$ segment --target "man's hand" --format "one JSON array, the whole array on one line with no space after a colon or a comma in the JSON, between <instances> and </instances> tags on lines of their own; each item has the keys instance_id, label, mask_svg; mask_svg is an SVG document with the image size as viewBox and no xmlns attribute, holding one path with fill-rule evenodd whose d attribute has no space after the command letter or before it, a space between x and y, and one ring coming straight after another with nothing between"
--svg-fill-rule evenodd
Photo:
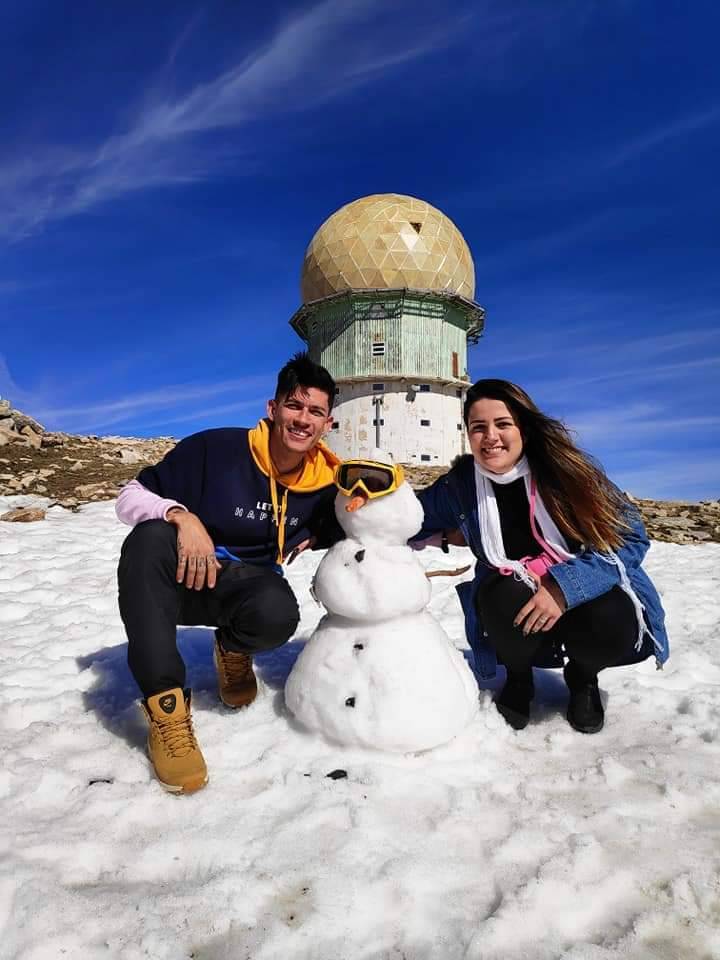
<instances>
[{"instance_id":1,"label":"man's hand","mask_svg":"<svg viewBox=\"0 0 720 960\"><path fill-rule=\"evenodd\" d=\"M303 541L294 548L287 559L287 565L291 564L297 557L301 553L308 549L313 549L317 541L317 537L311 536L311 537Z\"/></svg>"},{"instance_id":2,"label":"man's hand","mask_svg":"<svg viewBox=\"0 0 720 960\"><path fill-rule=\"evenodd\" d=\"M188 589L202 590L207 584L208 589L213 589L216 583L217 571L222 568L215 556L215 547L205 527L197 516L187 511L172 507L167 514L167 521L177 527L177 541L178 563L176 578L178 583L184 582Z\"/></svg>"},{"instance_id":3,"label":"man's hand","mask_svg":"<svg viewBox=\"0 0 720 960\"><path fill-rule=\"evenodd\" d=\"M514 626L521 626L525 636L531 633L549 631L555 625L566 609L566 603L560 587L549 575L539 577L531 571L528 571L537 584L537 591L529 601L519 611L514 621Z\"/></svg>"}]
</instances>

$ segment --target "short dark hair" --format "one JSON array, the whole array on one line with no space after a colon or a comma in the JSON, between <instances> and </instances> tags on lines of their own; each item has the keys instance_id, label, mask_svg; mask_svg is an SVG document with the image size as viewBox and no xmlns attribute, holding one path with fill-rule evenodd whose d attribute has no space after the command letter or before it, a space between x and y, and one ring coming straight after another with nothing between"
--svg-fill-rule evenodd
<instances>
[{"instance_id":1,"label":"short dark hair","mask_svg":"<svg viewBox=\"0 0 720 960\"><path fill-rule=\"evenodd\" d=\"M328 397L328 409L332 410L336 389L335 381L326 368L312 360L307 351L299 351L279 371L274 400L278 401L285 397L290 396L299 388L314 388L326 393Z\"/></svg>"}]
</instances>

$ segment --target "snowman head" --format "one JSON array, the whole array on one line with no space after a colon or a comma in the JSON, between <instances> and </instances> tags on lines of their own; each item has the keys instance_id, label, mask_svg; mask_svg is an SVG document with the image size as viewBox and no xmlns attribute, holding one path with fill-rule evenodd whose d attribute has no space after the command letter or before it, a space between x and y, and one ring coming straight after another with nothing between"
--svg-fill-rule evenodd
<instances>
[{"instance_id":1,"label":"snowman head","mask_svg":"<svg viewBox=\"0 0 720 960\"><path fill-rule=\"evenodd\" d=\"M393 465L391 457L376 448L370 461L350 461L336 469L336 480L339 490L335 503L335 512L340 524L347 536L364 543L374 542L389 545L403 544L420 529L423 519L423 510L411 487L405 481L402 469Z\"/></svg>"}]
</instances>

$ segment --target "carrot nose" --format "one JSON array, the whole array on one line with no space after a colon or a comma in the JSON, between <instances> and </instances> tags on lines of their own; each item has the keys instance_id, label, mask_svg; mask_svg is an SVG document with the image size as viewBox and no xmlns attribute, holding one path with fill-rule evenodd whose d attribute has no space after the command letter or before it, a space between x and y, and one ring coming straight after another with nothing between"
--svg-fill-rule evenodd
<instances>
[{"instance_id":1,"label":"carrot nose","mask_svg":"<svg viewBox=\"0 0 720 960\"><path fill-rule=\"evenodd\" d=\"M365 505L367 503L368 499L367 495L362 491L358 490L358 492L353 495L344 509L348 512L355 512Z\"/></svg>"}]
</instances>

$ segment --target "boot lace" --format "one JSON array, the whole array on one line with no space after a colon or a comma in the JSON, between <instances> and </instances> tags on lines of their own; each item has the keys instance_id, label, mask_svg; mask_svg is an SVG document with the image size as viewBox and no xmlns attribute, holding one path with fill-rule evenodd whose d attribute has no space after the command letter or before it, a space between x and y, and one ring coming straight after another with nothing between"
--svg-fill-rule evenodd
<instances>
[{"instance_id":1,"label":"boot lace","mask_svg":"<svg viewBox=\"0 0 720 960\"><path fill-rule=\"evenodd\" d=\"M172 718L157 718L156 723L166 751L171 757L182 758L197 748L191 719L189 716Z\"/></svg>"},{"instance_id":2,"label":"boot lace","mask_svg":"<svg viewBox=\"0 0 720 960\"><path fill-rule=\"evenodd\" d=\"M252 658L248 655L243 653L226 651L220 648L220 658L226 678L228 684L242 683L250 679L254 675L252 667Z\"/></svg>"}]
</instances>

